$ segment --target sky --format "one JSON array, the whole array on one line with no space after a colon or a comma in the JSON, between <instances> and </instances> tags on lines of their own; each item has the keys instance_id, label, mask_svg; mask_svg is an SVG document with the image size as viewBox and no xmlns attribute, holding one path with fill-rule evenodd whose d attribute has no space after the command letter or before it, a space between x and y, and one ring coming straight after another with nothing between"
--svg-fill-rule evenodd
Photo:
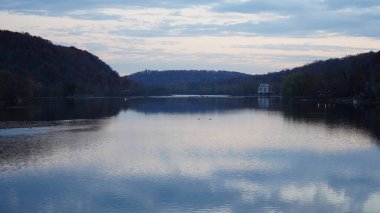
<instances>
[{"instance_id":1,"label":"sky","mask_svg":"<svg viewBox=\"0 0 380 213\"><path fill-rule=\"evenodd\" d=\"M380 0L374 0L191 0L68 0L62 1L40 0L0 0L0 29L28 33L50 40L54 43L67 46L75 46L88 51L96 55L108 64L122 76L146 69L157 70L188 69L223 70L238 71L253 74L258 74L277 71L298 66L318 60L341 57L371 51L380 51Z\"/></svg>"}]
</instances>

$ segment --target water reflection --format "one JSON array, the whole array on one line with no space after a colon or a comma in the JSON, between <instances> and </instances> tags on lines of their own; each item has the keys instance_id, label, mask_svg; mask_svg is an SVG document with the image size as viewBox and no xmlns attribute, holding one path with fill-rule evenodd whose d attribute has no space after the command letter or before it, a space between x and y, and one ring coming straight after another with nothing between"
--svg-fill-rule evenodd
<instances>
[{"instance_id":1,"label":"water reflection","mask_svg":"<svg viewBox=\"0 0 380 213\"><path fill-rule=\"evenodd\" d=\"M114 116L118 114L122 110L127 108L128 104L124 98L97 98L75 99L67 98L69 99L56 98L46 99L37 99L24 103L19 106L8 107L0 109L0 121L53 121L60 120L83 119L93 119Z\"/></svg>"},{"instance_id":2,"label":"water reflection","mask_svg":"<svg viewBox=\"0 0 380 213\"><path fill-rule=\"evenodd\" d=\"M141 99L134 100L130 101L130 109L139 112L147 114L154 113L182 114L215 113L223 113L251 109L257 109L262 106L259 105L258 99L248 98L236 98L220 97L218 98L163 98ZM271 99L271 103L276 101L276 104L269 105L269 98L268 100L266 109L271 110L280 110L279 99Z\"/></svg>"},{"instance_id":3,"label":"water reflection","mask_svg":"<svg viewBox=\"0 0 380 213\"><path fill-rule=\"evenodd\" d=\"M375 107L366 106L354 107L353 105L345 104L329 104L314 102L310 103L292 103L282 104L282 108L283 116L290 121L306 123L310 122L327 124L327 126L332 128L335 127L340 128L338 127L344 126L357 128L369 132L376 137L380 139L380 112L379 108Z\"/></svg>"},{"instance_id":4,"label":"water reflection","mask_svg":"<svg viewBox=\"0 0 380 213\"><path fill-rule=\"evenodd\" d=\"M372 135L376 130L367 130L365 119L377 119L360 117L366 110L340 106L320 111L312 106L287 105L276 99L260 100L256 99L208 98L180 99L142 99L130 100L126 103L116 101L109 105L112 109L100 114L101 119L63 121L63 123L39 133L0 136L0 212L126 212L192 212L196 211L215 212L279 212L375 212L380 210L380 153L376 145L378 139ZM346 114L355 112L354 117Z\"/></svg>"},{"instance_id":5,"label":"water reflection","mask_svg":"<svg viewBox=\"0 0 380 213\"><path fill-rule=\"evenodd\" d=\"M301 122L305 123L309 122L322 123L327 124L332 127L346 125L351 126L368 131L380 139L380 111L378 108L365 106L357 107L350 105L341 104L309 103L287 103L277 98L267 98L263 97L255 98L241 98L221 97L215 98L184 97L180 98L140 98L127 100L123 98L100 98L78 99L38 99L20 106L5 108L0 108L0 121L2 128L17 127L20 123L13 124L11 121L28 121L33 127L33 121L54 121L61 120L96 119L117 116L121 111L130 110L146 114L164 113L173 114L224 113L245 110L262 110L281 113L284 117L290 121ZM50 123L42 123L44 126Z\"/></svg>"},{"instance_id":6,"label":"water reflection","mask_svg":"<svg viewBox=\"0 0 380 213\"><path fill-rule=\"evenodd\" d=\"M10 129L10 131L14 130L14 134L4 134L0 139L0 170L5 171L22 169L31 165L51 163L55 159L46 160L52 157L56 156L56 154L65 152L69 153L73 151L94 145L96 135L100 128L107 121L101 120L80 120L78 121L70 121L62 122L59 127L48 127L26 128L25 133L23 128ZM81 139L84 135L89 136L85 139ZM37 130L33 132L34 128Z\"/></svg>"}]
</instances>

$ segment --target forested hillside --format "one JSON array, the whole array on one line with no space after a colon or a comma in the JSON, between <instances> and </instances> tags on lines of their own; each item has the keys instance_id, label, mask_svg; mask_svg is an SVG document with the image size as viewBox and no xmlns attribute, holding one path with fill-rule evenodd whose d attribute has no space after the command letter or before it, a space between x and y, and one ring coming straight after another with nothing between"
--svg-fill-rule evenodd
<instances>
[{"instance_id":1,"label":"forested hillside","mask_svg":"<svg viewBox=\"0 0 380 213\"><path fill-rule=\"evenodd\" d=\"M339 59L331 59L324 61L319 61L286 71L285 72L282 89L284 96L293 97L333 98L349 98L363 99L373 101L380 101L380 52L370 52L353 56L349 56Z\"/></svg>"},{"instance_id":2,"label":"forested hillside","mask_svg":"<svg viewBox=\"0 0 380 213\"><path fill-rule=\"evenodd\" d=\"M214 94L237 95L255 95L259 84L262 83L269 83L274 94L282 95L286 97L299 98L331 99L342 98L359 99L373 101L380 101L380 52L370 52L352 56L348 56L338 59L331 59L324 61L318 61L299 67L261 75L250 75L236 72L218 71L145 71L136 73L124 78L128 82L130 94L135 95L189 94Z\"/></svg>"},{"instance_id":3,"label":"forested hillside","mask_svg":"<svg viewBox=\"0 0 380 213\"><path fill-rule=\"evenodd\" d=\"M251 75L237 72L223 71L190 70L178 70L156 71L147 70L135 73L127 77L130 82L132 82L132 92L136 94L156 95L169 94L224 94L237 95L245 93L250 94L256 89L250 84L246 84L248 79L250 79Z\"/></svg>"},{"instance_id":4,"label":"forested hillside","mask_svg":"<svg viewBox=\"0 0 380 213\"><path fill-rule=\"evenodd\" d=\"M144 71L135 73L129 76L130 79L138 83L150 86L163 86L183 84L198 82L198 83L207 82L220 81L228 79L242 77L246 77L250 75L242 73L237 72L223 71L218 71L196 70L176 70L156 71L146 70Z\"/></svg>"},{"instance_id":5,"label":"forested hillside","mask_svg":"<svg viewBox=\"0 0 380 213\"><path fill-rule=\"evenodd\" d=\"M11 102L20 98L29 97L56 97L89 96L145 95L197 94L240 95L255 95L259 83L269 83L273 93L294 98L311 98L324 99L351 98L374 101L380 101L380 52L372 52L349 56L339 59L331 59L324 61L319 61L299 67L261 75L251 75L238 72L195 70L142 71L122 78L106 64L97 57L86 51L71 47L66 47L52 44L50 41L24 33L19 33L0 30L0 102L6 101Z\"/></svg>"},{"instance_id":6,"label":"forested hillside","mask_svg":"<svg viewBox=\"0 0 380 213\"><path fill-rule=\"evenodd\" d=\"M50 41L24 33L19 33L7 31L0 31L0 96L2 100L13 100L18 98L27 97L46 96L50 97L75 96L111 96L120 94L123 90L121 80L118 74L97 57L86 51L78 49L74 47L66 47L52 44Z\"/></svg>"}]
</instances>

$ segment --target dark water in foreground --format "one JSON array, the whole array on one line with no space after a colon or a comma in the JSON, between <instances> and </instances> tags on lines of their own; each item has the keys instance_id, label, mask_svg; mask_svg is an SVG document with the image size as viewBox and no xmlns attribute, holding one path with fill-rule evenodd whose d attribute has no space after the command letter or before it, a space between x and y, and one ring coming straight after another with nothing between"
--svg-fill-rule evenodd
<instances>
[{"instance_id":1,"label":"dark water in foreground","mask_svg":"<svg viewBox=\"0 0 380 213\"><path fill-rule=\"evenodd\" d=\"M113 99L40 100L25 108L1 109L0 121L28 121L22 128L0 130L0 212L380 212L380 157L379 140L380 118L376 109L341 105L327 105L314 103L302 104L283 104L280 100L260 98L168 98L164 99L137 99L133 100ZM55 121L63 120L52 126L46 125L30 128L26 127L29 121Z\"/></svg>"}]
</instances>

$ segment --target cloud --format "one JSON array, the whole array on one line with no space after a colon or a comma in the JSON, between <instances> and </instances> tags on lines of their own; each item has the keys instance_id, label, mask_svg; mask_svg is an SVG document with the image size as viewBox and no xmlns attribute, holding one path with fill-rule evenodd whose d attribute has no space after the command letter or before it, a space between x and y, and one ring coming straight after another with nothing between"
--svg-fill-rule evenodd
<instances>
[{"instance_id":1,"label":"cloud","mask_svg":"<svg viewBox=\"0 0 380 213\"><path fill-rule=\"evenodd\" d=\"M291 20L278 20L278 22L274 22L256 27L250 26L237 26L237 30L249 32L249 28L253 32L264 34L289 35L297 36L304 35L312 36L312 35L320 32L335 33L347 35L367 36L378 37L380 34L380 30L374 29L374 24L379 24L380 4L378 1L325 1L315 0L305 1L297 0L281 1L281 2L270 0L257 0L253 1L239 2L220 4L213 9L216 11L223 12L237 12L250 14L260 12L270 12L286 16L290 16Z\"/></svg>"},{"instance_id":2,"label":"cloud","mask_svg":"<svg viewBox=\"0 0 380 213\"><path fill-rule=\"evenodd\" d=\"M333 9L350 8L366 8L371 7L380 6L380 2L376 0L348 0L350 1L344 0L325 0L321 2L327 5L331 8Z\"/></svg>"},{"instance_id":3,"label":"cloud","mask_svg":"<svg viewBox=\"0 0 380 213\"><path fill-rule=\"evenodd\" d=\"M380 2L369 0L362 1L300 0L277 1L271 0L243 0L239 1L221 0L206 1L202 0L190 1L179 0L171 1L126 1L117 0L109 1L101 0L91 1L87 0L58 2L52 3L46 0L20 1L3 0L0 12L0 28L16 31L25 31L51 40L55 43L82 48L94 53L99 56L123 75L146 68L151 69L229 69L252 73L263 73L301 65L316 60L343 56L372 50L376 51L380 46L380 29L376 28L380 23Z\"/></svg>"},{"instance_id":4,"label":"cloud","mask_svg":"<svg viewBox=\"0 0 380 213\"><path fill-rule=\"evenodd\" d=\"M83 10L103 8L135 7L147 7L145 8L153 7L166 8L170 9L187 7L197 5L206 5L211 4L214 2L218 2L218 0L195 0L191 1L181 0L173 0L169 1L161 0L146 0L142 1L138 0L131 0L127 1L121 0L74 0L58 1L53 3L48 0L2 0L2 8L7 11L34 14L43 14L53 16L60 16L69 12L79 10Z\"/></svg>"},{"instance_id":5,"label":"cloud","mask_svg":"<svg viewBox=\"0 0 380 213\"><path fill-rule=\"evenodd\" d=\"M367 201L364 203L363 208L363 212L379 212L380 210L380 194L378 193L373 193L373 194L369 196Z\"/></svg>"}]
</instances>

